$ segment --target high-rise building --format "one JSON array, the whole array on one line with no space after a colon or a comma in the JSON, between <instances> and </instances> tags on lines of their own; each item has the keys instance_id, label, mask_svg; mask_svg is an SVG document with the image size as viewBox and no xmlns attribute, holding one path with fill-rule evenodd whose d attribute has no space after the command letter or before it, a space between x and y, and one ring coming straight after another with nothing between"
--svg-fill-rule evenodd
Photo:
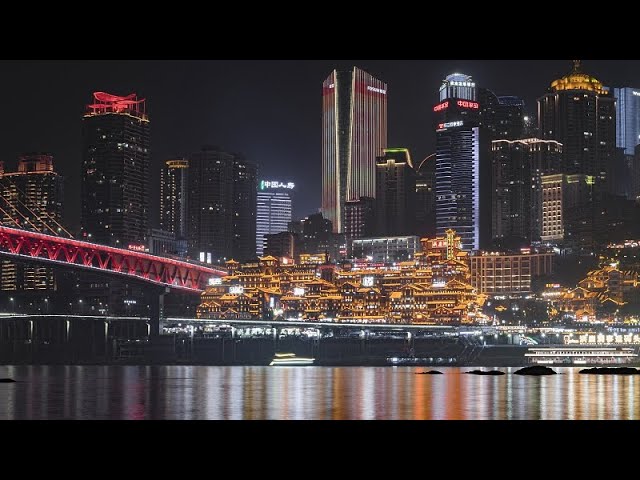
<instances>
[{"instance_id":1,"label":"high-rise building","mask_svg":"<svg viewBox=\"0 0 640 480\"><path fill-rule=\"evenodd\" d=\"M257 195L256 234L256 254L262 257L266 243L265 235L281 233L288 231L288 225L292 218L292 193L295 186L294 182L281 182L273 180L261 180L259 184Z\"/></svg>"},{"instance_id":2,"label":"high-rise building","mask_svg":"<svg viewBox=\"0 0 640 480\"><path fill-rule=\"evenodd\" d=\"M631 197L636 200L640 199L640 146L636 146L634 156L630 166L631 188Z\"/></svg>"},{"instance_id":3,"label":"high-rise building","mask_svg":"<svg viewBox=\"0 0 640 480\"><path fill-rule=\"evenodd\" d=\"M295 255L295 236L293 233L286 231L282 231L282 232L270 234L266 234L264 240L265 240L264 245L263 254L266 256L272 256L277 258L284 257L291 259L293 259Z\"/></svg>"},{"instance_id":4,"label":"high-rise building","mask_svg":"<svg viewBox=\"0 0 640 480\"><path fill-rule=\"evenodd\" d=\"M541 217L541 233L540 237L542 241L562 241L564 238L564 228L563 209L565 186L565 175L561 174L552 174L541 176L541 206L543 213Z\"/></svg>"},{"instance_id":5,"label":"high-rise building","mask_svg":"<svg viewBox=\"0 0 640 480\"><path fill-rule=\"evenodd\" d=\"M370 197L362 197L357 201L346 201L344 211L345 215L344 228L344 234L348 249L347 253L349 257L352 253L349 251L351 240L373 236L375 229L375 199Z\"/></svg>"},{"instance_id":6,"label":"high-rise building","mask_svg":"<svg viewBox=\"0 0 640 480\"><path fill-rule=\"evenodd\" d=\"M187 238L188 202L188 184L189 162L185 159L167 160L161 171L160 196L160 225L163 230L173 233L178 241Z\"/></svg>"},{"instance_id":7,"label":"high-rise building","mask_svg":"<svg viewBox=\"0 0 640 480\"><path fill-rule=\"evenodd\" d=\"M582 250L592 251L595 239L594 234L597 230L595 224L600 219L594 219L592 206L593 202L595 178L591 176L576 174L569 175L561 174L553 174L541 176L541 204L542 208L541 225L541 240L546 242L561 243L578 254Z\"/></svg>"},{"instance_id":8,"label":"high-rise building","mask_svg":"<svg viewBox=\"0 0 640 480\"><path fill-rule=\"evenodd\" d=\"M436 233L435 206L435 153L424 158L416 167L415 206L415 233L422 237L435 237Z\"/></svg>"},{"instance_id":9,"label":"high-rise building","mask_svg":"<svg viewBox=\"0 0 640 480\"><path fill-rule=\"evenodd\" d=\"M438 236L444 236L447 229L453 229L460 235L463 248L469 250L475 250L489 245L491 236L491 169L488 163L489 141L490 136L485 128L480 125L480 105L477 100L477 93L475 83L470 76L456 73L446 77L440 88L440 101L433 109L436 115L436 231Z\"/></svg>"},{"instance_id":10,"label":"high-rise building","mask_svg":"<svg viewBox=\"0 0 640 480\"><path fill-rule=\"evenodd\" d=\"M376 234L382 236L395 236L406 235L415 233L415 188L416 183L414 166L408 149L404 148L385 148L382 155L376 158Z\"/></svg>"},{"instance_id":11,"label":"high-rise building","mask_svg":"<svg viewBox=\"0 0 640 480\"><path fill-rule=\"evenodd\" d=\"M530 208L530 225L531 231L530 240L535 241L539 241L542 233L542 218L543 214L542 199L542 177L545 175L551 175L561 172L562 164L562 144L556 141L550 140L543 140L536 138L532 138L522 140L529 146L529 153L531 157L530 164L531 181Z\"/></svg>"},{"instance_id":12,"label":"high-rise building","mask_svg":"<svg viewBox=\"0 0 640 480\"><path fill-rule=\"evenodd\" d=\"M255 257L256 201L257 177L256 166L237 155L224 152L217 147L205 146L201 151L193 153L189 159L188 250L192 258L208 263L219 263L231 258L244 261Z\"/></svg>"},{"instance_id":13,"label":"high-rise building","mask_svg":"<svg viewBox=\"0 0 640 480\"><path fill-rule=\"evenodd\" d=\"M551 140L541 140L534 137L520 140L493 140L492 145L492 235L493 241L501 243L503 247L518 248L534 240L540 240L542 211L541 198L541 176L560 172L562 147L561 143Z\"/></svg>"},{"instance_id":14,"label":"high-rise building","mask_svg":"<svg viewBox=\"0 0 640 480\"><path fill-rule=\"evenodd\" d=\"M624 149L624 155L634 155L635 148L640 142L640 89L625 87L620 88L613 88L613 94L617 102L616 109L616 146Z\"/></svg>"},{"instance_id":15,"label":"high-rise building","mask_svg":"<svg viewBox=\"0 0 640 480\"><path fill-rule=\"evenodd\" d=\"M0 168L0 224L9 227L35 231L50 235L68 236L62 224L63 188L63 178L53 169L53 157L48 154L28 154L20 157L17 172L7 172ZM39 292L56 290L56 277L51 267L29 264L21 264L4 260L0 264L0 290L16 292Z\"/></svg>"},{"instance_id":16,"label":"high-rise building","mask_svg":"<svg viewBox=\"0 0 640 480\"><path fill-rule=\"evenodd\" d=\"M241 154L234 154L233 171L234 184L233 203L233 243L232 256L243 261L247 259L255 258L256 245L255 241L256 235L257 177L257 165L248 161Z\"/></svg>"},{"instance_id":17,"label":"high-rise building","mask_svg":"<svg viewBox=\"0 0 640 480\"><path fill-rule=\"evenodd\" d=\"M531 164L530 151L527 144L521 141L499 140L493 140L492 145L492 240L514 241L529 242L531 229L530 224L531 186Z\"/></svg>"},{"instance_id":18,"label":"high-rise building","mask_svg":"<svg viewBox=\"0 0 640 480\"><path fill-rule=\"evenodd\" d=\"M478 88L478 101L480 105L480 123L485 126L492 139L502 139L513 140L522 138L525 125L524 116L524 101L518 97L514 96L497 96L492 91L485 88Z\"/></svg>"},{"instance_id":19,"label":"high-rise building","mask_svg":"<svg viewBox=\"0 0 640 480\"><path fill-rule=\"evenodd\" d=\"M623 87L611 89L616 100L616 145L617 149L615 161L611 168L611 192L617 195L623 196L634 201L638 196L634 192L633 182L634 156L635 148L640 142L640 89Z\"/></svg>"},{"instance_id":20,"label":"high-rise building","mask_svg":"<svg viewBox=\"0 0 640 480\"><path fill-rule=\"evenodd\" d=\"M582 72L579 61L574 61L573 71L567 75L552 82L548 92L538 99L538 126L540 138L556 140L563 144L563 174L582 174L594 177L599 190L605 191L611 188L607 184L607 169L614 161L616 145L616 115L615 98L597 79Z\"/></svg>"},{"instance_id":21,"label":"high-rise building","mask_svg":"<svg viewBox=\"0 0 640 480\"><path fill-rule=\"evenodd\" d=\"M581 185L588 185L588 194L579 196L585 203L565 208L564 215L565 241L572 252L592 255L597 243L596 239L605 237L606 232L598 230L604 227L601 216L609 195L619 190L615 185L617 169L616 165L620 159L616 149L616 102L614 96L597 79L582 72L579 63L576 59L572 73L552 82L548 93L538 99L538 116L539 134L541 138L557 140L563 144L563 164L562 173L569 175L581 175L583 180L574 182L574 186Z\"/></svg>"},{"instance_id":22,"label":"high-rise building","mask_svg":"<svg viewBox=\"0 0 640 480\"><path fill-rule=\"evenodd\" d=\"M322 148L322 210L324 217L332 222L334 232L344 232L344 205L346 201L356 201L363 197L375 197L375 160L387 145L387 85L361 69L355 67L350 71L333 71L323 83Z\"/></svg>"},{"instance_id":23,"label":"high-rise building","mask_svg":"<svg viewBox=\"0 0 640 480\"><path fill-rule=\"evenodd\" d=\"M326 253L330 261L336 261L346 256L347 252L347 248L344 234L337 234L333 233L333 227L331 221L323 217L322 213L315 213L299 221L290 222L289 227L289 231L297 235L295 243L295 253L296 257L305 253L311 254Z\"/></svg>"},{"instance_id":24,"label":"high-rise building","mask_svg":"<svg viewBox=\"0 0 640 480\"><path fill-rule=\"evenodd\" d=\"M82 240L126 248L129 243L145 243L148 227L148 207L150 170L149 121L145 108L145 101L133 94L123 97L101 92L94 92L94 103L87 106L87 112L83 118L82 218Z\"/></svg>"}]
</instances>

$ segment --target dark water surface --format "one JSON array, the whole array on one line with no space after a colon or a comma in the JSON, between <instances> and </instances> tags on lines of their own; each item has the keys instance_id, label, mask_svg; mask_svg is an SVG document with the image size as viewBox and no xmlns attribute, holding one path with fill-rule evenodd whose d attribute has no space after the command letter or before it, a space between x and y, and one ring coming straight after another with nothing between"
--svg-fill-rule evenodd
<instances>
[{"instance_id":1,"label":"dark water surface","mask_svg":"<svg viewBox=\"0 0 640 480\"><path fill-rule=\"evenodd\" d=\"M513 376L514 368L503 368L507 375L490 377L463 374L474 368L440 368L444 375L414 375L425 368L402 367L275 367L152 366L0 366L0 377L14 378L18 383L0 385L0 419L339 419L640 419L640 376L598 376L580 375L577 368L556 368L558 375L543 377Z\"/></svg>"}]
</instances>

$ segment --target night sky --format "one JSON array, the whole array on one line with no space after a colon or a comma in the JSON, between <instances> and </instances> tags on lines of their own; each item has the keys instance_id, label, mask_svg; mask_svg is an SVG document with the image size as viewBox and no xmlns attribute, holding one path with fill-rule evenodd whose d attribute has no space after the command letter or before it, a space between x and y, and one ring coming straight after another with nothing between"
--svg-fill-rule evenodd
<instances>
[{"instance_id":1,"label":"night sky","mask_svg":"<svg viewBox=\"0 0 640 480\"><path fill-rule=\"evenodd\" d=\"M259 165L261 178L296 182L294 217L300 218L318 210L321 199L321 85L333 68L360 67L388 84L389 146L409 147L414 158L422 158L434 151L435 134L430 130L432 110L441 80L455 71L471 75L478 86L489 88L499 95L519 95L525 100L527 114L536 111L536 98L544 93L552 80L570 72L570 60L535 61L429 60L332 60L186 61L159 60L147 61L3 61L0 79L4 114L0 120L0 158L12 169L19 153L40 151L53 153L55 169L66 177L65 214L67 223L73 228L79 225L80 208L81 124L85 105L91 101L93 90L123 95L134 92L146 99L151 123L152 179L152 225L157 225L159 167L165 159L188 155L206 143L233 152L240 152ZM582 63L583 71L595 76L608 86L640 86L640 61L609 61L587 60Z\"/></svg>"}]
</instances>

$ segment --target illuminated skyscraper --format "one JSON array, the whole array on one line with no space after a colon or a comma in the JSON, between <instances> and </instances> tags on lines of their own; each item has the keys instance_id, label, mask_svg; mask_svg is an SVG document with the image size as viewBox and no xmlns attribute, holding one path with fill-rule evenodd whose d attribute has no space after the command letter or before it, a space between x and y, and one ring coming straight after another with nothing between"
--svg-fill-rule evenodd
<instances>
[{"instance_id":1,"label":"illuminated skyscraper","mask_svg":"<svg viewBox=\"0 0 640 480\"><path fill-rule=\"evenodd\" d=\"M103 92L93 92L93 103L89 104L83 117L83 148L81 192L82 209L81 226L82 240L122 248L142 248L146 245L149 225L150 127L144 99L139 99L135 93L125 96L118 96ZM141 284L120 279L106 279L102 276L82 272L78 281L78 294L83 302L79 311L85 313L134 315L147 313Z\"/></svg>"},{"instance_id":2,"label":"illuminated skyscraper","mask_svg":"<svg viewBox=\"0 0 640 480\"><path fill-rule=\"evenodd\" d=\"M53 168L53 156L46 154L30 154L22 156L19 160L17 172L6 172L0 169L0 224L9 227L36 231L46 234L68 236L62 225L63 179ZM3 261L0 265L0 291L52 291L57 288L53 268L42 265L19 264L9 261Z\"/></svg>"},{"instance_id":3,"label":"illuminated skyscraper","mask_svg":"<svg viewBox=\"0 0 640 480\"><path fill-rule=\"evenodd\" d=\"M453 229L460 235L463 249L472 250L483 248L490 242L491 228L491 169L488 163L490 133L480 123L480 105L477 100L476 85L470 76L456 73L446 77L440 88L440 102L433 107L436 117L435 127L436 131L436 231L438 236L445 236L446 230Z\"/></svg>"},{"instance_id":4,"label":"illuminated skyscraper","mask_svg":"<svg viewBox=\"0 0 640 480\"><path fill-rule=\"evenodd\" d=\"M322 200L322 212L325 218L332 221L334 232L344 232L344 205L346 201L357 201L362 197L375 197L375 161L387 144L387 85L355 66L352 71L345 72L334 70L323 83L322 170L323 181Z\"/></svg>"},{"instance_id":5,"label":"illuminated skyscraper","mask_svg":"<svg viewBox=\"0 0 640 480\"><path fill-rule=\"evenodd\" d=\"M616 147L624 149L624 155L634 155L635 148L640 142L640 89L630 88L626 87L624 88L613 88L614 96L617 102L616 115Z\"/></svg>"},{"instance_id":6,"label":"illuminated skyscraper","mask_svg":"<svg viewBox=\"0 0 640 480\"><path fill-rule=\"evenodd\" d=\"M613 214L603 214L610 193L616 192L616 165L620 159L616 153L616 102L614 97L599 80L581 71L580 61L575 60L572 72L565 76L552 82L547 94L538 99L538 114L539 134L541 138L555 140L563 144L563 162L562 173L569 175L580 175L589 181L576 181L570 184L571 188L585 184L589 188L578 188L589 192L577 198L585 204L563 203L564 214L564 242L572 251L591 255L597 244L605 242L606 230L604 218Z\"/></svg>"},{"instance_id":7,"label":"illuminated skyscraper","mask_svg":"<svg viewBox=\"0 0 640 480\"><path fill-rule=\"evenodd\" d=\"M413 163L408 149L404 148L383 149L384 155L377 158L376 163L376 234L380 236L394 236L407 235L416 233L415 217L416 179Z\"/></svg>"},{"instance_id":8,"label":"illuminated skyscraper","mask_svg":"<svg viewBox=\"0 0 640 480\"><path fill-rule=\"evenodd\" d=\"M256 252L258 256L262 256L267 243L264 235L276 234L288 231L288 225L292 218L292 201L291 194L295 185L293 182L283 182L268 180L262 180L259 184L257 195L256 236Z\"/></svg>"},{"instance_id":9,"label":"illuminated skyscraper","mask_svg":"<svg viewBox=\"0 0 640 480\"><path fill-rule=\"evenodd\" d=\"M83 120L82 218L82 234L83 240L125 248L132 243L137 244L145 242L148 227L149 169L150 156L149 149L149 120L145 110L145 101L134 94L123 97L101 92L94 92L94 103L88 105Z\"/></svg>"},{"instance_id":10,"label":"illuminated skyscraper","mask_svg":"<svg viewBox=\"0 0 640 480\"><path fill-rule=\"evenodd\" d=\"M542 216L547 210L542 208L542 176L561 173L562 161L562 146L558 141L529 138L518 140L493 140L492 145L492 239L501 242L503 247L513 248L526 245L532 240L539 240L542 233Z\"/></svg>"},{"instance_id":11,"label":"illuminated skyscraper","mask_svg":"<svg viewBox=\"0 0 640 480\"><path fill-rule=\"evenodd\" d=\"M162 229L175 235L177 240L186 238L187 232L188 183L189 161L184 159L166 161L164 166L161 171L160 198L160 224Z\"/></svg>"},{"instance_id":12,"label":"illuminated skyscraper","mask_svg":"<svg viewBox=\"0 0 640 480\"><path fill-rule=\"evenodd\" d=\"M579 61L575 61L573 71L567 75L552 82L548 93L538 99L538 115L539 135L541 139L555 140L563 144L563 173L595 176L596 184L606 191L607 171L614 162L616 143L616 117L615 98L597 79L582 72Z\"/></svg>"},{"instance_id":13,"label":"illuminated skyscraper","mask_svg":"<svg viewBox=\"0 0 640 480\"><path fill-rule=\"evenodd\" d=\"M636 200L637 194L632 179L637 173L637 166L634 154L636 146L640 143L640 89L624 87L626 88L612 88L616 101L616 142L617 152L616 161L613 170L613 177L611 182L614 193L625 196L629 199Z\"/></svg>"}]
</instances>

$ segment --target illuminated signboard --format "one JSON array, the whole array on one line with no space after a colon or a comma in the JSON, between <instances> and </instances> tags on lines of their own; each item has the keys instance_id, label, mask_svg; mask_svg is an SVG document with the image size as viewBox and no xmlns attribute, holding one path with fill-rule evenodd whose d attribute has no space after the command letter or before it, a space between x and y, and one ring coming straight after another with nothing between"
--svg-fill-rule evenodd
<instances>
[{"instance_id":1,"label":"illuminated signboard","mask_svg":"<svg viewBox=\"0 0 640 480\"><path fill-rule=\"evenodd\" d=\"M632 94L635 96L640 96L640 92L634 91L632 91Z\"/></svg>"},{"instance_id":2,"label":"illuminated signboard","mask_svg":"<svg viewBox=\"0 0 640 480\"><path fill-rule=\"evenodd\" d=\"M244 289L243 288L242 286L231 286L229 289L229 293L232 294L238 295L243 294Z\"/></svg>"},{"instance_id":3,"label":"illuminated signboard","mask_svg":"<svg viewBox=\"0 0 640 480\"><path fill-rule=\"evenodd\" d=\"M446 240L434 240L432 244L432 248L446 248L447 246Z\"/></svg>"},{"instance_id":4,"label":"illuminated signboard","mask_svg":"<svg viewBox=\"0 0 640 480\"><path fill-rule=\"evenodd\" d=\"M450 80L449 85L454 86L473 87L475 87L475 83L473 82L452 81L451 81Z\"/></svg>"},{"instance_id":5,"label":"illuminated signboard","mask_svg":"<svg viewBox=\"0 0 640 480\"><path fill-rule=\"evenodd\" d=\"M448 100L433 107L433 111L436 112L443 110L448 108L449 104Z\"/></svg>"},{"instance_id":6,"label":"illuminated signboard","mask_svg":"<svg viewBox=\"0 0 640 480\"><path fill-rule=\"evenodd\" d=\"M208 282L209 285L219 285L222 283L222 279L218 277L212 277L214 278L210 278Z\"/></svg>"},{"instance_id":7,"label":"illuminated signboard","mask_svg":"<svg viewBox=\"0 0 640 480\"><path fill-rule=\"evenodd\" d=\"M331 83L328 88L332 89L333 88L335 87L335 84L333 83Z\"/></svg>"},{"instance_id":8,"label":"illuminated signboard","mask_svg":"<svg viewBox=\"0 0 640 480\"><path fill-rule=\"evenodd\" d=\"M479 109L479 104L476 102L469 101L465 100L458 100L457 103L458 106L463 108L478 109Z\"/></svg>"},{"instance_id":9,"label":"illuminated signboard","mask_svg":"<svg viewBox=\"0 0 640 480\"><path fill-rule=\"evenodd\" d=\"M130 250L141 252L145 252L146 250L146 246L143 244L129 244L128 247L129 251Z\"/></svg>"},{"instance_id":10,"label":"illuminated signboard","mask_svg":"<svg viewBox=\"0 0 640 480\"><path fill-rule=\"evenodd\" d=\"M277 181L266 181L262 180L260 183L260 190L269 189L294 189L295 185L293 182L284 183Z\"/></svg>"},{"instance_id":11,"label":"illuminated signboard","mask_svg":"<svg viewBox=\"0 0 640 480\"><path fill-rule=\"evenodd\" d=\"M367 86L367 90L370 91L381 94L386 95L386 90L384 89L376 88L378 87Z\"/></svg>"},{"instance_id":12,"label":"illuminated signboard","mask_svg":"<svg viewBox=\"0 0 640 480\"><path fill-rule=\"evenodd\" d=\"M438 129L440 130L449 128L454 127L462 126L463 125L463 121L456 121L452 122L440 123L438 125Z\"/></svg>"},{"instance_id":13,"label":"illuminated signboard","mask_svg":"<svg viewBox=\"0 0 640 480\"><path fill-rule=\"evenodd\" d=\"M374 277L372 276L366 276L362 277L362 286L365 287L372 287L374 284Z\"/></svg>"},{"instance_id":14,"label":"illuminated signboard","mask_svg":"<svg viewBox=\"0 0 640 480\"><path fill-rule=\"evenodd\" d=\"M305 293L305 289L300 287L295 287L293 290L294 296L302 297Z\"/></svg>"}]
</instances>

